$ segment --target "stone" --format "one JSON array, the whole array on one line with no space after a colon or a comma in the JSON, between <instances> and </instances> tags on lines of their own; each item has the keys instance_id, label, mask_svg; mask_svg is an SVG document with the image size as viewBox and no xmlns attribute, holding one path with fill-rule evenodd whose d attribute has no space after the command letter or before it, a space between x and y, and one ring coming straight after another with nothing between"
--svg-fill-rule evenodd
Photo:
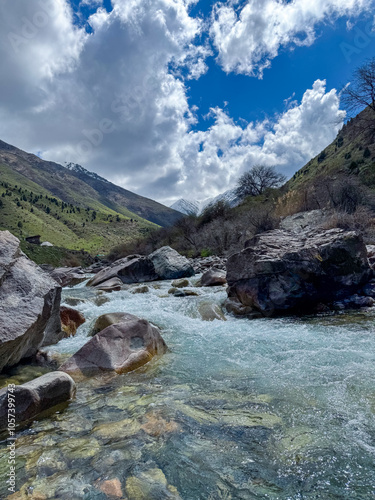
<instances>
[{"instance_id":1,"label":"stone","mask_svg":"<svg viewBox=\"0 0 375 500\"><path fill-rule=\"evenodd\" d=\"M181 289L174 289L174 291L172 292L175 297L181 297L194 296L198 296L200 295L196 292L188 289L179 290Z\"/></svg>"},{"instance_id":2,"label":"stone","mask_svg":"<svg viewBox=\"0 0 375 500\"><path fill-rule=\"evenodd\" d=\"M151 412L145 415L146 421L141 427L146 433L152 436L157 437L171 433L177 432L180 429L178 424L172 420L168 421L163 418L155 412Z\"/></svg>"},{"instance_id":3,"label":"stone","mask_svg":"<svg viewBox=\"0 0 375 500\"><path fill-rule=\"evenodd\" d=\"M81 267L61 267L59 268L55 268L50 274L52 278L56 281L63 287L74 286L86 280L87 278L83 272Z\"/></svg>"},{"instance_id":4,"label":"stone","mask_svg":"<svg viewBox=\"0 0 375 500\"><path fill-rule=\"evenodd\" d=\"M146 286L141 286L136 288L131 291L134 294L139 294L148 293L149 291L149 287L145 285Z\"/></svg>"},{"instance_id":5,"label":"stone","mask_svg":"<svg viewBox=\"0 0 375 500\"><path fill-rule=\"evenodd\" d=\"M186 279L182 279L178 280L175 280L171 282L172 287L177 288L181 288L188 287L190 284L188 280Z\"/></svg>"},{"instance_id":6,"label":"stone","mask_svg":"<svg viewBox=\"0 0 375 500\"><path fill-rule=\"evenodd\" d=\"M219 269L213 267L204 273L201 278L201 286L218 286L223 285L227 283L225 270L223 271Z\"/></svg>"},{"instance_id":7,"label":"stone","mask_svg":"<svg viewBox=\"0 0 375 500\"><path fill-rule=\"evenodd\" d=\"M149 255L149 260L153 263L156 274L163 280L173 280L193 276L195 273L191 264L187 258L181 255L175 250L168 246L164 246Z\"/></svg>"},{"instance_id":8,"label":"stone","mask_svg":"<svg viewBox=\"0 0 375 500\"><path fill-rule=\"evenodd\" d=\"M123 284L121 280L117 277L113 277L113 278L107 280L103 282L96 286L94 287L98 290L104 291L105 292L120 291L122 287Z\"/></svg>"},{"instance_id":9,"label":"stone","mask_svg":"<svg viewBox=\"0 0 375 500\"><path fill-rule=\"evenodd\" d=\"M66 373L59 371L55 371L46 374L22 385L16 385L13 392L9 392L9 394L14 394L15 400L15 416L17 424L26 422L39 414L60 404L69 401L74 397L76 391L76 387L72 378ZM8 405L8 390L5 388L0 391L0 429L7 429Z\"/></svg>"},{"instance_id":10,"label":"stone","mask_svg":"<svg viewBox=\"0 0 375 500\"><path fill-rule=\"evenodd\" d=\"M130 314L121 312L115 312L113 313L109 313L102 315L97 318L93 327L90 334L91 336L95 335L106 328L111 325L128 321L138 319L135 315Z\"/></svg>"},{"instance_id":11,"label":"stone","mask_svg":"<svg viewBox=\"0 0 375 500\"><path fill-rule=\"evenodd\" d=\"M107 480L98 483L97 487L101 491L106 495L111 498L122 498L123 496L122 488L120 480L118 478L114 478L116 479Z\"/></svg>"},{"instance_id":12,"label":"stone","mask_svg":"<svg viewBox=\"0 0 375 500\"><path fill-rule=\"evenodd\" d=\"M318 303L326 303L344 299L359 290L370 280L372 272L367 259L366 248L362 239L357 233L336 229L322 231L314 231L303 233L295 233L279 230L270 231L257 236L257 244L229 257L227 263L228 297L232 303L238 302L247 308L247 312L259 312L264 316L275 316L285 314L302 314L313 311Z\"/></svg>"},{"instance_id":13,"label":"stone","mask_svg":"<svg viewBox=\"0 0 375 500\"><path fill-rule=\"evenodd\" d=\"M127 437L131 437L141 430L141 424L133 419L125 419L121 421L101 424L95 427L92 432L99 438L104 439L123 439Z\"/></svg>"},{"instance_id":14,"label":"stone","mask_svg":"<svg viewBox=\"0 0 375 500\"><path fill-rule=\"evenodd\" d=\"M161 498L164 500L182 500L177 490L174 486L168 484L167 480L164 474L160 469L154 468L155 469L150 469L140 473L136 476L130 476L126 481L126 493L129 500L149 500L155 498Z\"/></svg>"},{"instance_id":15,"label":"stone","mask_svg":"<svg viewBox=\"0 0 375 500\"><path fill-rule=\"evenodd\" d=\"M59 312L61 297L61 287L49 275L30 260L20 249L20 241L8 231L0 231L0 372L5 367L12 366L18 363L21 359L33 356L41 346L56 343L64 337L61 327Z\"/></svg>"},{"instance_id":16,"label":"stone","mask_svg":"<svg viewBox=\"0 0 375 500\"><path fill-rule=\"evenodd\" d=\"M136 255L132 255L116 261L110 266L105 268L97 273L87 284L89 286L97 286L113 278L118 278L123 283L127 283L127 284L153 281L158 279L158 275L156 274L154 266L151 260L147 257Z\"/></svg>"},{"instance_id":17,"label":"stone","mask_svg":"<svg viewBox=\"0 0 375 500\"><path fill-rule=\"evenodd\" d=\"M98 292L101 294L97 296L93 299L94 304L98 306L99 307L110 301L110 299L106 296L104 294L102 295L103 292Z\"/></svg>"},{"instance_id":18,"label":"stone","mask_svg":"<svg viewBox=\"0 0 375 500\"><path fill-rule=\"evenodd\" d=\"M93 376L106 372L113 372L120 374L134 370L147 363L155 356L164 354L167 348L159 330L144 319L135 318L111 325L98 333L75 354L59 368L77 378Z\"/></svg>"},{"instance_id":19,"label":"stone","mask_svg":"<svg viewBox=\"0 0 375 500\"><path fill-rule=\"evenodd\" d=\"M87 300L85 299L74 297L65 297L63 301L63 302L69 306L75 307L76 306L83 304L87 302Z\"/></svg>"},{"instance_id":20,"label":"stone","mask_svg":"<svg viewBox=\"0 0 375 500\"><path fill-rule=\"evenodd\" d=\"M82 325L86 321L83 315L78 311L74 309L64 306L60 306L60 316L62 328L65 333L67 337L74 336L76 333L78 327Z\"/></svg>"},{"instance_id":21,"label":"stone","mask_svg":"<svg viewBox=\"0 0 375 500\"><path fill-rule=\"evenodd\" d=\"M212 321L216 319L222 321L226 321L226 319L221 309L218 305L211 302L205 301L206 302L201 302L198 306L198 310L201 317L203 321Z\"/></svg>"}]
</instances>

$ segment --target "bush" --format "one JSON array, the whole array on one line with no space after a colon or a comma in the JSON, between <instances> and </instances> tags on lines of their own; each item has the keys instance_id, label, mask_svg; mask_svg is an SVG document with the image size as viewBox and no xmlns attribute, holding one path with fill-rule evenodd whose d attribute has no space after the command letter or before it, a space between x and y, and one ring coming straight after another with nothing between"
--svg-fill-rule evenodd
<instances>
[{"instance_id":1,"label":"bush","mask_svg":"<svg viewBox=\"0 0 375 500\"><path fill-rule=\"evenodd\" d=\"M367 146L366 149L364 151L363 156L364 158L368 158L371 157L371 152L369 148Z\"/></svg>"}]
</instances>

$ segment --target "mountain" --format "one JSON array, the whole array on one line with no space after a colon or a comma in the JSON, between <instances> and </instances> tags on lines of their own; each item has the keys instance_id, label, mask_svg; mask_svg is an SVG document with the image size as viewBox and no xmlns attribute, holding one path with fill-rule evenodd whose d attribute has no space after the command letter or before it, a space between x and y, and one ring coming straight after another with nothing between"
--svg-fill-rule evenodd
<instances>
[{"instance_id":1,"label":"mountain","mask_svg":"<svg viewBox=\"0 0 375 500\"><path fill-rule=\"evenodd\" d=\"M202 202L184 199L182 198L178 200L169 207L178 211L183 214L188 215L193 215L197 216L201 214L206 207L211 206L220 201L226 202L231 206L229 207L234 207L240 204L242 200L236 195L235 189L231 189L213 198L209 198Z\"/></svg>"},{"instance_id":2,"label":"mountain","mask_svg":"<svg viewBox=\"0 0 375 500\"><path fill-rule=\"evenodd\" d=\"M188 215L193 215L197 216L200 212L201 203L197 201L189 200L181 198L172 204L170 207L171 208L183 214Z\"/></svg>"},{"instance_id":3,"label":"mountain","mask_svg":"<svg viewBox=\"0 0 375 500\"><path fill-rule=\"evenodd\" d=\"M151 200L124 189L91 172L76 164L60 165L56 163L43 160L36 156L25 152L0 140L0 229L8 229L18 236L24 237L40 234L42 241L46 240L55 245L75 250L82 249L96 253L108 251L112 246L138 237L158 226L169 226L181 217L180 213Z\"/></svg>"}]
</instances>

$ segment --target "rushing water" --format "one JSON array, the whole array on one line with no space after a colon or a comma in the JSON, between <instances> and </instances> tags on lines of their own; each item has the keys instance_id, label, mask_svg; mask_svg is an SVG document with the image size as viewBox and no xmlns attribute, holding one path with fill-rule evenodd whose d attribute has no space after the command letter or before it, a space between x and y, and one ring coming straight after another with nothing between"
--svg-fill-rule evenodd
<instances>
[{"instance_id":1,"label":"rushing water","mask_svg":"<svg viewBox=\"0 0 375 500\"><path fill-rule=\"evenodd\" d=\"M130 500L157 500L172 499L195 500L274 499L370 500L375 498L375 353L374 316L371 312L320 318L245 320L227 316L227 321L203 321L198 312L199 303L206 300L220 305L226 297L224 288L195 289L200 296L179 298L167 295L170 281L150 285L150 293L132 294L133 287L106 295L110 301L100 306L94 304L95 292L81 285L64 291L64 297L85 298L77 307L87 318L75 337L60 342L54 349L65 356L74 352L87 341L87 335L96 317L107 312L128 312L147 319L159 327L170 350L167 354L133 373L78 383L77 398L67 406L19 433L17 441L17 485L22 493L11 498L101 499L114 498L108 495L106 480L120 488L118 497ZM7 454L3 443L0 466L3 477L7 470ZM26 374L14 375L14 381L30 375L30 368L25 368ZM3 480L0 498L7 497Z\"/></svg>"}]
</instances>

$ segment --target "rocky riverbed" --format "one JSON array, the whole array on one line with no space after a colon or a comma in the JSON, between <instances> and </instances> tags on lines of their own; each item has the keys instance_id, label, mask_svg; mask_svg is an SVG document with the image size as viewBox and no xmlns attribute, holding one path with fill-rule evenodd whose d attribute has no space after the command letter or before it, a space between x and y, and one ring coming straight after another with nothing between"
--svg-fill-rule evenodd
<instances>
[{"instance_id":1,"label":"rocky riverbed","mask_svg":"<svg viewBox=\"0 0 375 500\"><path fill-rule=\"evenodd\" d=\"M372 272L363 242L354 235L319 235L319 259L315 247L297 243L302 248L303 258L293 252L278 232L279 243L272 234L253 244L249 259L241 265L247 250L227 263L238 267L237 281L232 279L234 270L231 266L229 297L234 291L250 312L242 317L228 313L228 291L225 281L225 262L215 257L189 262L167 247L149 257L131 256L89 276L79 269L53 271L63 286L61 317L66 338L52 337L56 344L45 348L43 333L35 334L36 312L17 324L30 328L34 356L0 374L0 388L16 383L15 399L28 422L16 429L16 493L12 493L4 480L0 487L0 497L8 500L91 499L157 500L172 499L196 500L245 499L335 499L366 500L374 497L373 466L375 443L375 346ZM345 307L369 306L356 311L322 308L320 314L276 318L260 317L262 310L252 297L259 297L268 287L267 269L271 268L279 305L287 302L291 289L293 300L315 299L317 278L329 258L335 262L334 280L343 280L347 291L333 285L329 300L341 297ZM13 252L0 255L6 263L2 284L20 292L26 312L28 293L37 288L40 308L57 285L20 255L13 239ZM0 447L0 473L5 479L9 468L8 434L3 431ZM46 326L52 317L55 331L59 330L55 309L47 308ZM292 289L288 280L291 260L296 278ZM14 271L20 265L31 270L28 278ZM23 347L25 334L19 330L16 342ZM3 311L12 311L13 303L2 303ZM3 395L0 391L0 421L3 417Z\"/></svg>"},{"instance_id":2,"label":"rocky riverbed","mask_svg":"<svg viewBox=\"0 0 375 500\"><path fill-rule=\"evenodd\" d=\"M197 296L176 297L168 293L172 280L149 283L146 293L134 293L138 285L124 285L121 291L105 294L83 284L63 289L63 305L76 300L75 307L87 318L75 335L50 348L56 358L67 359L86 343L97 317L106 313L124 311L146 319L159 328L169 348L168 353L133 372L122 375L109 374L79 382L75 399L52 414L35 422L17 435L17 484L20 491L9 499L169 499L199 500L214 499L315 499L318 495L325 499L348 498L355 500L372 498L374 491L373 481L375 388L375 337L373 333L373 310L319 317L272 319L238 319L226 313L224 320L207 321L199 312L199 305L203 303L221 308L226 298L226 287L194 287L199 275L189 279L187 289L197 292ZM47 369L20 365L12 374L2 377L2 384L24 382ZM0 454L1 474L6 474L8 453L4 441ZM4 486L0 498L8 498Z\"/></svg>"}]
</instances>

